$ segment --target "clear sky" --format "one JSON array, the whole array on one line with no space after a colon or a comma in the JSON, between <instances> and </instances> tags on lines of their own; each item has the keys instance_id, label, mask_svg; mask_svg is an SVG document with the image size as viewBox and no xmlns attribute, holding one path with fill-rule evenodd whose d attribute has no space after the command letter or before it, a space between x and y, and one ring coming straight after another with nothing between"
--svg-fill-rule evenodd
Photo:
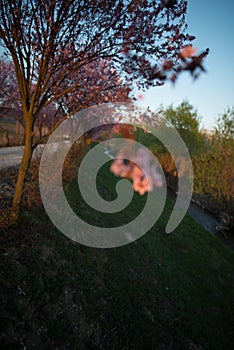
<instances>
[{"instance_id":1,"label":"clear sky","mask_svg":"<svg viewBox=\"0 0 234 350\"><path fill-rule=\"evenodd\" d=\"M208 47L211 51L205 61L204 67L206 68L207 72L194 81L192 77L186 73L182 73L174 87L170 82L161 87L153 88L144 93L144 99L138 102L143 106L147 106L156 111L160 104L167 106L173 103L175 107L187 98L192 105L197 109L202 121L201 126L211 130L216 123L215 121L218 115L223 113L229 107L234 106L234 0L188 0L188 9L187 14L188 32L196 37L193 46L198 49L198 52Z\"/></svg>"}]
</instances>

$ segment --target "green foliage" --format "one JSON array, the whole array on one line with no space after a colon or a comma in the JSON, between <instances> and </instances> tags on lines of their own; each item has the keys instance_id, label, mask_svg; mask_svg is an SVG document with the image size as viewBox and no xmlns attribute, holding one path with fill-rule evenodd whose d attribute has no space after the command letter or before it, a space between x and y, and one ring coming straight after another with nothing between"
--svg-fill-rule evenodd
<instances>
[{"instance_id":1,"label":"green foliage","mask_svg":"<svg viewBox=\"0 0 234 350\"><path fill-rule=\"evenodd\" d=\"M197 112L191 104L185 99L180 105L175 108L172 104L164 110L163 113L163 117L169 122L168 126L171 124L176 128L186 145L191 155L196 154L204 150L205 146L205 138L203 134L199 130L200 123L200 119Z\"/></svg>"},{"instance_id":2,"label":"green foliage","mask_svg":"<svg viewBox=\"0 0 234 350\"><path fill-rule=\"evenodd\" d=\"M233 140L234 132L234 108L228 108L226 112L217 119L217 127L215 128L215 132L210 141L210 144L207 152L201 154L193 158L194 171L195 175L195 182L194 191L200 194L203 194L210 197L209 202L212 202L212 210L219 215L223 212L227 213L230 219L229 222L231 228L234 224L233 212L234 210L234 138Z\"/></svg>"},{"instance_id":3,"label":"green foliage","mask_svg":"<svg viewBox=\"0 0 234 350\"><path fill-rule=\"evenodd\" d=\"M141 143L142 144L153 152L162 153L166 153L168 152L166 146L163 145L159 139L152 134L150 133L145 132L143 129L139 128L137 128L137 130L134 136L137 142Z\"/></svg>"},{"instance_id":4,"label":"green foliage","mask_svg":"<svg viewBox=\"0 0 234 350\"><path fill-rule=\"evenodd\" d=\"M203 154L197 156L193 158L194 174L195 175L194 190L196 193L203 194L209 197L212 204L213 211L217 214L224 210L231 213L233 209L234 201L233 203L234 193L234 179L233 164L234 158L233 153L225 156L220 148L219 152L218 149L211 149L210 151Z\"/></svg>"},{"instance_id":5,"label":"green foliage","mask_svg":"<svg viewBox=\"0 0 234 350\"><path fill-rule=\"evenodd\" d=\"M179 106L175 108L172 104L164 110L163 115L178 131L181 130L191 131L198 130L200 122L197 112L191 104L186 100L184 100Z\"/></svg>"},{"instance_id":6,"label":"green foliage","mask_svg":"<svg viewBox=\"0 0 234 350\"><path fill-rule=\"evenodd\" d=\"M221 138L228 140L232 140L233 142L234 136L234 105L232 108L228 107L226 111L220 116L217 119L217 126L215 129L215 137L220 139Z\"/></svg>"},{"instance_id":7,"label":"green foliage","mask_svg":"<svg viewBox=\"0 0 234 350\"><path fill-rule=\"evenodd\" d=\"M220 219L224 213L228 216L228 224L225 229L231 229L234 225L233 213L234 211L234 118L234 108L228 108L217 120L217 124L214 134L209 136L199 131L200 120L196 111L188 101L184 101L176 109L172 105L165 109L163 114L168 122L168 127L171 124L176 128L185 142L190 154L193 165L194 175L194 197L209 211L213 213ZM137 130L137 141L141 142L155 154L165 172L168 187L176 191L178 183L177 178L177 171L174 160L164 145L152 135L146 133L142 130Z\"/></svg>"}]
</instances>

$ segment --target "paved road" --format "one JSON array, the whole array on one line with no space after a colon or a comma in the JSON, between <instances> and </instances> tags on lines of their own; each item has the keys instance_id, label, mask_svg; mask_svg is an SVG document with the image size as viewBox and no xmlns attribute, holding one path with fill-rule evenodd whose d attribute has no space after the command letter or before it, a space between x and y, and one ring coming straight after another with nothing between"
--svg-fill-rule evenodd
<instances>
[{"instance_id":1,"label":"paved road","mask_svg":"<svg viewBox=\"0 0 234 350\"><path fill-rule=\"evenodd\" d=\"M188 211L188 215L192 217L195 221L205 228L206 230L210 232L215 233L215 228L218 223L217 219L213 216L207 212L201 209L198 205L194 204L191 201Z\"/></svg>"},{"instance_id":2,"label":"paved road","mask_svg":"<svg viewBox=\"0 0 234 350\"><path fill-rule=\"evenodd\" d=\"M24 147L9 147L5 148L0 148L0 169L6 168L10 166L14 166L20 164L21 159L23 154Z\"/></svg>"},{"instance_id":3,"label":"paved road","mask_svg":"<svg viewBox=\"0 0 234 350\"><path fill-rule=\"evenodd\" d=\"M211 214L204 210L197 204L193 202L193 199L190 203L187 213L191 217L199 224L204 227L207 231L214 233L215 233L215 228L218 223L217 219ZM167 189L167 196L174 201L176 200L176 195L171 189Z\"/></svg>"},{"instance_id":4,"label":"paved road","mask_svg":"<svg viewBox=\"0 0 234 350\"><path fill-rule=\"evenodd\" d=\"M20 146L16 147L10 147L0 148L0 169L9 168L7 167L20 165L23 154L24 148L24 146ZM33 156L34 158L42 153L43 150L45 145L38 145L36 149L34 151ZM59 144L57 143L52 143L50 144L51 152L55 152L58 148ZM71 141L63 141L67 143Z\"/></svg>"},{"instance_id":5,"label":"paved road","mask_svg":"<svg viewBox=\"0 0 234 350\"><path fill-rule=\"evenodd\" d=\"M16 166L20 164L23 155L24 147L25 146L20 146L18 147L12 147L0 148L0 169L3 169L12 166ZM40 152L42 152L43 146L41 145L35 150L34 157Z\"/></svg>"}]
</instances>

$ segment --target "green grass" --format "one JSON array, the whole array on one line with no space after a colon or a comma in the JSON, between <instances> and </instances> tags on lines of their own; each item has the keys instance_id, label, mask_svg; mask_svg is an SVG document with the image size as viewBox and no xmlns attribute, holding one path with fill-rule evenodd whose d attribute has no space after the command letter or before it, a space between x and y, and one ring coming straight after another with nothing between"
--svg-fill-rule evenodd
<instances>
[{"instance_id":1,"label":"green grass","mask_svg":"<svg viewBox=\"0 0 234 350\"><path fill-rule=\"evenodd\" d=\"M234 254L215 237L205 231L190 218L186 217L174 233L168 235L163 232L173 207L173 202L167 201L163 214L153 228L145 235L134 243L114 249L97 249L79 245L63 236L52 224L42 208L35 208L25 213L19 226L5 228L1 233L0 288L1 315L0 320L0 344L3 348L11 345L14 349L22 349L24 344L29 349L181 349L231 349L234 338L233 328L234 278L233 270L234 262ZM88 222L105 227L118 225L120 220L128 222L138 214L144 205L146 197L135 195L125 214L104 215L90 209L82 200L75 182L64 186L67 197L74 209ZM100 172L97 181L97 188L106 200L113 200L117 194L113 191L117 179L108 171L108 163Z\"/></svg>"}]
</instances>

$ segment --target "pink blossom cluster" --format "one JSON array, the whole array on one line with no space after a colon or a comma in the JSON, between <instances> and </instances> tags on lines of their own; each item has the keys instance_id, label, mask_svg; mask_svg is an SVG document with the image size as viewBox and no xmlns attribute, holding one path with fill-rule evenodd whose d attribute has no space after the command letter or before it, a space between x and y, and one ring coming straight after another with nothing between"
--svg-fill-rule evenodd
<instances>
[{"instance_id":1,"label":"pink blossom cluster","mask_svg":"<svg viewBox=\"0 0 234 350\"><path fill-rule=\"evenodd\" d=\"M139 147L135 155L130 157L128 160L124 152L120 152L117 157L113 162L110 169L115 175L132 180L133 186L134 191L139 192L140 195L144 195L146 191L147 192L152 191L156 187L163 187L163 180L161 175L158 171L156 165L150 152L146 149Z\"/></svg>"},{"instance_id":2,"label":"pink blossom cluster","mask_svg":"<svg viewBox=\"0 0 234 350\"><path fill-rule=\"evenodd\" d=\"M189 46L185 46L180 52L180 57L185 58L183 59L187 58L191 58L192 57L196 54L197 50L191 45L187 45Z\"/></svg>"}]
</instances>

